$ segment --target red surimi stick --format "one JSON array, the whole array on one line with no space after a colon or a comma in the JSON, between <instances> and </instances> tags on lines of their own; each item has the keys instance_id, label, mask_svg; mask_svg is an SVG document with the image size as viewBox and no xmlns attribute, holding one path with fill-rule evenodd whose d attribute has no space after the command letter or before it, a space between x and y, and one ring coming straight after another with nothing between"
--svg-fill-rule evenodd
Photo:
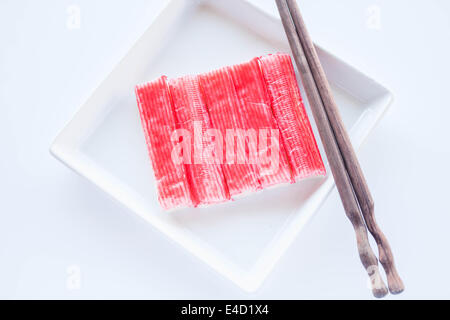
<instances>
[{"instance_id":1,"label":"red surimi stick","mask_svg":"<svg viewBox=\"0 0 450 320\"><path fill-rule=\"evenodd\" d=\"M236 149L230 150L226 143L227 130L245 129L245 124L240 113L238 100L232 79L226 69L220 69L199 76L201 86L210 117L212 126L220 130L224 141L223 154L224 163L222 167L230 195L233 196L243 193L253 192L262 188L258 180L254 164L245 164L243 157L248 155L240 153L237 145ZM232 152L236 156L232 164L227 163L227 153ZM236 145L239 141L236 139Z\"/></svg>"},{"instance_id":2,"label":"red surimi stick","mask_svg":"<svg viewBox=\"0 0 450 320\"><path fill-rule=\"evenodd\" d=\"M204 151L214 148L213 142L208 137L206 130L211 128L209 116L199 88L198 78L195 76L187 76L169 81L169 87L172 98L177 124L177 128L185 129L190 136L191 156L190 162L185 164L186 171L190 185L191 192L195 205L202 204L210 204L223 202L229 199L229 195L223 174L221 164L212 164L207 162L203 155Z\"/></svg>"},{"instance_id":3,"label":"red surimi stick","mask_svg":"<svg viewBox=\"0 0 450 320\"><path fill-rule=\"evenodd\" d=\"M276 54L262 57L259 59L271 101L273 111L278 124L294 177L296 180L305 178L316 175L325 175L325 169L302 100L296 79L290 56L287 54Z\"/></svg>"},{"instance_id":4,"label":"red surimi stick","mask_svg":"<svg viewBox=\"0 0 450 320\"><path fill-rule=\"evenodd\" d=\"M273 116L269 98L266 91L264 80L262 76L259 64L257 59L254 59L249 62L229 67L228 70L232 77L240 105L240 114L242 115L244 123L246 129L254 129L258 135L258 154L257 171L259 180L263 188L282 183L287 183L291 182L291 174L283 143L280 143L280 137L277 124ZM278 153L276 157L272 156L272 151ZM263 134L266 142L262 143ZM275 131L277 135L273 136Z\"/></svg>"},{"instance_id":5,"label":"red surimi stick","mask_svg":"<svg viewBox=\"0 0 450 320\"><path fill-rule=\"evenodd\" d=\"M157 80L143 85L138 85L135 90L141 117L142 126L143 126L154 173L157 183L158 199L163 209L167 210L179 207L193 206L185 169L183 164L175 164L171 159L172 151L174 147L175 143L171 141L171 134L176 128L176 123L170 97L167 88L167 78L164 76Z\"/></svg>"}]
</instances>

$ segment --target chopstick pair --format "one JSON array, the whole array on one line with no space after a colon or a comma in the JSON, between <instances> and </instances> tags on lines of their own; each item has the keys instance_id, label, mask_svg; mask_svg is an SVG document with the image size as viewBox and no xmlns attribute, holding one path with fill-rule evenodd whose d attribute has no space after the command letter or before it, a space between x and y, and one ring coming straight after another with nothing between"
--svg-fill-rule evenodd
<instances>
[{"instance_id":1,"label":"chopstick pair","mask_svg":"<svg viewBox=\"0 0 450 320\"><path fill-rule=\"evenodd\" d=\"M295 0L276 0L277 5L286 34L309 101L330 166L344 209L354 228L356 235L358 250L362 263L371 279L372 291L375 297L384 297L388 291L379 271L377 258L369 244L367 228L377 243L379 254L379 259L386 273L389 290L392 294L401 293L404 289L404 285L395 268L393 255L388 242L375 220L374 211L374 203L350 140L338 110L322 67Z\"/></svg>"}]
</instances>

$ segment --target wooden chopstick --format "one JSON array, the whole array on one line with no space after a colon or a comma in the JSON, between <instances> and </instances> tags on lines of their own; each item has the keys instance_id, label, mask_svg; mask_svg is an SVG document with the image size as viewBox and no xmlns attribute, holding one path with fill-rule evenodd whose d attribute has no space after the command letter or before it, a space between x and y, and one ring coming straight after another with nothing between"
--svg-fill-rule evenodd
<instances>
[{"instance_id":1,"label":"wooden chopstick","mask_svg":"<svg viewBox=\"0 0 450 320\"><path fill-rule=\"evenodd\" d=\"M371 279L372 289L374 296L379 297L385 296L388 292L379 272L378 265L378 261L370 246L366 226L360 212L359 204L355 196L349 175L347 173L344 162L322 101L320 94L313 77L312 73L296 31L286 0L276 0L277 5L288 40L294 56L295 61L301 76L321 139L323 143L336 185L342 201L344 209L355 230L358 250L361 261Z\"/></svg>"},{"instance_id":2,"label":"wooden chopstick","mask_svg":"<svg viewBox=\"0 0 450 320\"><path fill-rule=\"evenodd\" d=\"M328 82L312 41L307 30L296 1L294 0L286 0L288 8L309 66L320 95L331 126L343 159L355 193L359 203L366 225L378 245L379 259L386 273L390 292L394 294L401 293L404 289L403 283L395 267L393 255L387 239L381 230L376 221L374 213L374 202L347 132L334 99Z\"/></svg>"},{"instance_id":3,"label":"wooden chopstick","mask_svg":"<svg viewBox=\"0 0 450 320\"><path fill-rule=\"evenodd\" d=\"M326 77L322 67L295 0L286 0L287 5L297 33L315 82L318 89L330 124L332 128L354 190L367 226L378 246L380 261L386 272L390 292L396 294L404 291L404 285L396 270L392 253L388 241L376 222L374 214L374 202L358 161L333 97Z\"/></svg>"}]
</instances>

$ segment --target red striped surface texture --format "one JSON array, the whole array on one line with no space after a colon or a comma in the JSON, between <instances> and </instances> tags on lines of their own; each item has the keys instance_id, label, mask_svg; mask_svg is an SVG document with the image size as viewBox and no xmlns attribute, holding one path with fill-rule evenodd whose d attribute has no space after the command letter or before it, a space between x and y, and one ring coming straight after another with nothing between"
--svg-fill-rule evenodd
<instances>
[{"instance_id":1,"label":"red striped surface texture","mask_svg":"<svg viewBox=\"0 0 450 320\"><path fill-rule=\"evenodd\" d=\"M303 104L290 56L282 53L257 58L245 63L215 70L204 74L169 80L164 76L156 80L136 87L136 95L142 124L157 185L158 199L162 209L169 210L182 207L194 207L224 202L235 199L240 196L280 184L293 183L301 179L325 174L325 168Z\"/></svg>"}]
</instances>

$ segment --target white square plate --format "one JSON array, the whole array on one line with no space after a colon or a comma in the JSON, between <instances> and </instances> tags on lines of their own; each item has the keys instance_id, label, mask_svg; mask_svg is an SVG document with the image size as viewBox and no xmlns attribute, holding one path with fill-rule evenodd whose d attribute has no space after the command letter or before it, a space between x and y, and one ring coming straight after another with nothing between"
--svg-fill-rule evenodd
<instances>
[{"instance_id":1,"label":"white square plate","mask_svg":"<svg viewBox=\"0 0 450 320\"><path fill-rule=\"evenodd\" d=\"M134 91L134 86L165 74L169 77L199 73L223 66L244 62L256 56L277 52L290 52L280 20L261 11L245 0L212 1L171 0L131 50L100 85L59 135L51 147L51 153L69 167L89 180L180 245L245 290L252 291L257 289L296 236L326 198L334 184L331 176L306 180L296 184L263 191L236 201L204 208L186 209L170 213L163 212L158 205L153 175L139 118ZM355 147L359 147L381 117L392 99L391 92L319 47L320 57L333 89ZM315 129L319 147L323 149Z\"/></svg>"}]
</instances>

